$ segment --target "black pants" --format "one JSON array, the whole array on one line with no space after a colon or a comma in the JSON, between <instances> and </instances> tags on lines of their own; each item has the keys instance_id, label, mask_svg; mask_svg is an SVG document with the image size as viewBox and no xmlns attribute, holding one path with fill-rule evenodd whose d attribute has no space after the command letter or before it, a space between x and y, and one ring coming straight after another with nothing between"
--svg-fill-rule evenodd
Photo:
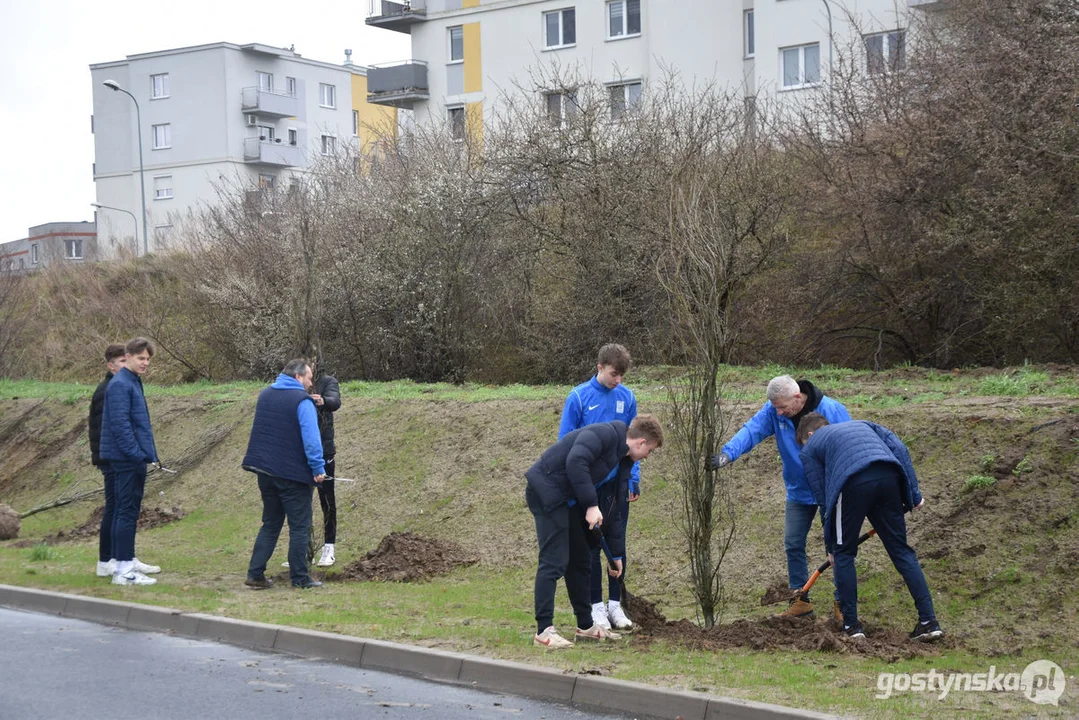
<instances>
[{"instance_id":1,"label":"black pants","mask_svg":"<svg viewBox=\"0 0 1079 720\"><path fill-rule=\"evenodd\" d=\"M324 544L334 544L336 540L337 517L334 484L334 480L325 480L317 486L319 499L324 519ZM330 477L335 476L335 461L334 457L325 458L325 474Z\"/></svg>"},{"instance_id":2,"label":"black pants","mask_svg":"<svg viewBox=\"0 0 1079 720\"><path fill-rule=\"evenodd\" d=\"M549 511L544 511L535 492L526 486L526 502L535 519L539 553L534 592L535 616L539 633L553 624L555 597L558 580L564 577L578 627L585 630L592 625L589 585L591 564L590 547L583 509L578 505L570 506L563 504Z\"/></svg>"},{"instance_id":3,"label":"black pants","mask_svg":"<svg viewBox=\"0 0 1079 720\"><path fill-rule=\"evenodd\" d=\"M112 537L115 508L115 473L107 462L98 467L103 475L105 501L99 533L99 560L104 563L114 558Z\"/></svg>"}]
</instances>

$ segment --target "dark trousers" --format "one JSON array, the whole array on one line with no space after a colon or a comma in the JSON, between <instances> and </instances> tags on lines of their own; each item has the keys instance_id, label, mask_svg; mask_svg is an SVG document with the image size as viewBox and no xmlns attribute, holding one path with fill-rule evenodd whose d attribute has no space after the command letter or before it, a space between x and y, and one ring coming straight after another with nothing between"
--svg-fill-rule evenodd
<instances>
[{"instance_id":1,"label":"dark trousers","mask_svg":"<svg viewBox=\"0 0 1079 720\"><path fill-rule=\"evenodd\" d=\"M146 464L140 463L133 466L113 466L114 478L115 507L112 525L112 555L118 562L134 560L135 555L135 536L144 493L146 476Z\"/></svg>"},{"instance_id":2,"label":"dark trousers","mask_svg":"<svg viewBox=\"0 0 1079 720\"><path fill-rule=\"evenodd\" d=\"M535 619L539 633L553 624L555 597L558 580L564 578L578 627L584 629L591 627L592 623L588 591L590 571L590 549L584 517L584 510L578 505L570 507L564 503L550 511L544 511L537 495L530 487L526 487L526 502L535 519L539 554L534 590Z\"/></svg>"},{"instance_id":3,"label":"dark trousers","mask_svg":"<svg viewBox=\"0 0 1079 720\"><path fill-rule=\"evenodd\" d=\"M622 581L624 582L626 567L626 529L629 511L628 488L623 484L619 493L617 483L609 482L597 488L598 503L604 519L602 527L610 549L615 557L622 559L623 567ZM606 570L607 564L600 545L596 545L591 551L590 596L592 604L603 602L603 577L608 578L608 593L610 601L621 601L621 584L618 579L610 576Z\"/></svg>"},{"instance_id":4,"label":"dark trousers","mask_svg":"<svg viewBox=\"0 0 1079 720\"><path fill-rule=\"evenodd\" d=\"M263 503L262 525L256 538L248 570L248 579L264 579L267 565L276 547L283 524L287 518L290 533L288 555L290 578L293 583L301 583L308 579L307 552L312 513L312 496L310 484L278 478L262 473L257 473L258 483Z\"/></svg>"},{"instance_id":5,"label":"dark trousers","mask_svg":"<svg viewBox=\"0 0 1079 720\"><path fill-rule=\"evenodd\" d=\"M918 610L920 622L936 619L930 592L914 551L907 542L905 520L900 494L900 478L898 469L882 475L876 467L871 465L869 471L852 476L843 488L829 522L835 523L836 545L834 551L835 566L834 575L845 625L854 625L857 621L857 580L855 566L859 537L864 519L868 518L885 548L893 564L903 578Z\"/></svg>"},{"instance_id":6,"label":"dark trousers","mask_svg":"<svg viewBox=\"0 0 1079 720\"><path fill-rule=\"evenodd\" d=\"M324 525L324 544L334 544L336 540L337 517L335 496L334 481L327 479L316 486L323 515ZM334 457L324 458L326 475L331 477L335 475L335 464Z\"/></svg>"},{"instance_id":7,"label":"dark trousers","mask_svg":"<svg viewBox=\"0 0 1079 720\"><path fill-rule=\"evenodd\" d=\"M105 501L99 534L99 561L107 562L114 557L113 552L113 541L112 536L115 511L115 475L110 465L106 463L99 466L103 479Z\"/></svg>"}]
</instances>

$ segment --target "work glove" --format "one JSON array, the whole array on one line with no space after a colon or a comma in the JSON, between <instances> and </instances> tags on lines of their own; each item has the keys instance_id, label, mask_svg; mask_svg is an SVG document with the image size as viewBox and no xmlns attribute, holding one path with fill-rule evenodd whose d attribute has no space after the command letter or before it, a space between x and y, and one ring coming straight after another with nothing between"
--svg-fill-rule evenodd
<instances>
[{"instance_id":1,"label":"work glove","mask_svg":"<svg viewBox=\"0 0 1079 720\"><path fill-rule=\"evenodd\" d=\"M729 457L724 453L718 453L711 456L706 463L706 469L715 470L722 468L731 462Z\"/></svg>"}]
</instances>

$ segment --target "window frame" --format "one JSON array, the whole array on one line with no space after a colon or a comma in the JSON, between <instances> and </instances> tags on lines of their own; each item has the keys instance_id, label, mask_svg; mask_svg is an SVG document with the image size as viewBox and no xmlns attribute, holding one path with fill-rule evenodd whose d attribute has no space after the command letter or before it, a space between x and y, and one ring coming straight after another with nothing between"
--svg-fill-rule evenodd
<instances>
[{"instance_id":1,"label":"window frame","mask_svg":"<svg viewBox=\"0 0 1079 720\"><path fill-rule=\"evenodd\" d=\"M294 127L289 127L286 134L287 140L289 145L296 146L298 145L298 129Z\"/></svg>"},{"instance_id":2,"label":"window frame","mask_svg":"<svg viewBox=\"0 0 1079 720\"><path fill-rule=\"evenodd\" d=\"M336 144L337 136L331 133L322 133L320 136L320 151L322 156L332 156L336 154ZM326 143L328 139L330 143Z\"/></svg>"},{"instance_id":3,"label":"window frame","mask_svg":"<svg viewBox=\"0 0 1079 720\"><path fill-rule=\"evenodd\" d=\"M267 173L259 173L257 181L258 189L262 191L268 191L273 192L276 188L276 175Z\"/></svg>"},{"instance_id":4,"label":"window frame","mask_svg":"<svg viewBox=\"0 0 1079 720\"><path fill-rule=\"evenodd\" d=\"M276 128L271 125L266 125L260 124L255 127L261 142L274 142L276 135Z\"/></svg>"},{"instance_id":5,"label":"window frame","mask_svg":"<svg viewBox=\"0 0 1079 720\"><path fill-rule=\"evenodd\" d=\"M755 19L754 8L743 10L743 59L751 59L755 57Z\"/></svg>"},{"instance_id":6,"label":"window frame","mask_svg":"<svg viewBox=\"0 0 1079 720\"><path fill-rule=\"evenodd\" d=\"M788 91L816 87L820 85L822 81L820 58L820 41L801 45L789 46L779 48L779 67L780 91ZM798 83L786 85L785 54L790 51L798 51ZM805 57L807 48L816 48L817 56L816 80L806 81L806 66Z\"/></svg>"},{"instance_id":7,"label":"window frame","mask_svg":"<svg viewBox=\"0 0 1079 720\"><path fill-rule=\"evenodd\" d=\"M886 74L906 70L906 28L897 28L890 30L863 35L863 48L866 54L866 60L865 71L867 75L875 75ZM873 68L874 58L870 51L869 45L870 41L879 39L881 44L879 59L879 67ZM892 56L898 47L898 65ZM892 42L893 37L896 41L894 48Z\"/></svg>"},{"instance_id":8,"label":"window frame","mask_svg":"<svg viewBox=\"0 0 1079 720\"><path fill-rule=\"evenodd\" d=\"M150 100L165 99L170 97L170 82L169 73L156 73L150 75L151 87ZM163 78L162 84L162 93L158 95L157 80Z\"/></svg>"},{"instance_id":9,"label":"window frame","mask_svg":"<svg viewBox=\"0 0 1079 720\"><path fill-rule=\"evenodd\" d=\"M172 147L171 142L171 123L151 124L152 144L152 150L158 150L169 149ZM164 128L162 132L164 143L158 144L158 128Z\"/></svg>"},{"instance_id":10,"label":"window frame","mask_svg":"<svg viewBox=\"0 0 1079 720\"><path fill-rule=\"evenodd\" d=\"M352 109L352 133L353 137L358 137L360 124L359 117L359 111L356 109Z\"/></svg>"},{"instance_id":11,"label":"window frame","mask_svg":"<svg viewBox=\"0 0 1079 720\"><path fill-rule=\"evenodd\" d=\"M579 111L579 107L576 90L563 89L543 92L545 114L551 125L560 129L566 127ZM558 119L552 111L551 102L552 97L560 97ZM572 105L566 102L572 99Z\"/></svg>"},{"instance_id":12,"label":"window frame","mask_svg":"<svg viewBox=\"0 0 1079 720\"><path fill-rule=\"evenodd\" d=\"M84 258L83 251L83 238L65 238L65 259L72 260L80 260Z\"/></svg>"},{"instance_id":13,"label":"window frame","mask_svg":"<svg viewBox=\"0 0 1079 720\"><path fill-rule=\"evenodd\" d=\"M621 80L607 84L608 94L608 100L610 107L610 120L615 121L620 120L640 102L643 91L643 82L639 79L632 80ZM617 105L614 98L615 90L621 90L621 104ZM630 97L632 86L637 88L636 97ZM615 108L620 108L617 113Z\"/></svg>"},{"instance_id":14,"label":"window frame","mask_svg":"<svg viewBox=\"0 0 1079 720\"><path fill-rule=\"evenodd\" d=\"M542 27L544 46L543 50L555 50L574 47L576 46L576 27L575 6L542 12ZM554 45L548 44L549 39L547 23L550 16L557 16L558 20L558 37L559 43ZM574 20L573 25L573 32L574 38L572 42L566 42L565 33L566 24L564 15L568 12L573 13Z\"/></svg>"},{"instance_id":15,"label":"window frame","mask_svg":"<svg viewBox=\"0 0 1079 720\"><path fill-rule=\"evenodd\" d=\"M39 246L37 243L33 243L30 248L31 264L35 265L39 263Z\"/></svg>"},{"instance_id":16,"label":"window frame","mask_svg":"<svg viewBox=\"0 0 1079 720\"><path fill-rule=\"evenodd\" d=\"M266 92L273 93L274 91L273 73L256 70L256 75L257 87L260 92ZM267 79L267 83L264 85L262 80Z\"/></svg>"},{"instance_id":17,"label":"window frame","mask_svg":"<svg viewBox=\"0 0 1079 720\"><path fill-rule=\"evenodd\" d=\"M319 82L319 107L331 109L336 109L336 88L335 84Z\"/></svg>"},{"instance_id":18,"label":"window frame","mask_svg":"<svg viewBox=\"0 0 1079 720\"><path fill-rule=\"evenodd\" d=\"M447 120L451 138L455 141L462 142L466 139L467 133L467 111L464 105L455 105L451 106L447 106Z\"/></svg>"},{"instance_id":19,"label":"window frame","mask_svg":"<svg viewBox=\"0 0 1079 720\"><path fill-rule=\"evenodd\" d=\"M153 201L162 200L173 199L174 195L172 181L173 176L170 174L168 175L156 175L153 177L154 189L154 194ZM157 184L159 180L167 180L169 181L167 187L158 188Z\"/></svg>"},{"instance_id":20,"label":"window frame","mask_svg":"<svg viewBox=\"0 0 1079 720\"><path fill-rule=\"evenodd\" d=\"M607 42L639 37L643 34L643 20L640 0L607 0L605 4L605 33ZM617 34L611 34L611 9L616 6L620 6L622 15L621 32ZM636 32L630 32L630 16L629 7L630 3L636 3L637 27Z\"/></svg>"},{"instance_id":21,"label":"window frame","mask_svg":"<svg viewBox=\"0 0 1079 720\"><path fill-rule=\"evenodd\" d=\"M447 64L462 64L464 61L464 48L463 25L452 26L447 28ZM454 58L454 43L453 38L455 31L460 32L460 58Z\"/></svg>"},{"instance_id":22,"label":"window frame","mask_svg":"<svg viewBox=\"0 0 1079 720\"><path fill-rule=\"evenodd\" d=\"M291 97L296 97L297 93L297 85L296 78L291 76L286 76L285 80L286 82L286 94Z\"/></svg>"}]
</instances>

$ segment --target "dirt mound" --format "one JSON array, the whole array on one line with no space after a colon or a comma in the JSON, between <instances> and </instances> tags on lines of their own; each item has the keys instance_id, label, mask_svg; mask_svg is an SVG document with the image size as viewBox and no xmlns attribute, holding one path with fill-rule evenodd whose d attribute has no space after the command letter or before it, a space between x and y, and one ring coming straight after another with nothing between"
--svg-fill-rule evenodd
<instances>
[{"instance_id":1,"label":"dirt mound","mask_svg":"<svg viewBox=\"0 0 1079 720\"><path fill-rule=\"evenodd\" d=\"M791 590L785 580L781 579L774 582L767 588L760 601L762 606L780 603L785 603L794 597L795 591Z\"/></svg>"},{"instance_id":2,"label":"dirt mound","mask_svg":"<svg viewBox=\"0 0 1079 720\"><path fill-rule=\"evenodd\" d=\"M659 639L697 649L713 651L732 648L746 648L758 651L772 650L817 651L878 657L892 662L902 659L939 655L940 646L911 642L904 633L879 629L866 624L867 639L854 641L846 637L837 623L833 620L799 618L769 617L759 620L741 620L708 628L699 627L688 620L668 621L649 600L632 595L629 599L630 613L637 628L634 642L648 642Z\"/></svg>"},{"instance_id":3,"label":"dirt mound","mask_svg":"<svg viewBox=\"0 0 1079 720\"><path fill-rule=\"evenodd\" d=\"M343 568L340 579L363 581L371 580L401 582L427 581L434 576L448 573L455 568L475 564L479 558L467 554L453 543L424 537L409 532L401 533L394 532L383 538L376 550L367 553L365 559L354 562Z\"/></svg>"},{"instance_id":4,"label":"dirt mound","mask_svg":"<svg viewBox=\"0 0 1079 720\"><path fill-rule=\"evenodd\" d=\"M38 543L52 544L68 541L75 541L99 536L101 520L104 513L104 506L99 506L84 523L70 530L60 530L56 534L46 536L40 540L27 540L11 545L15 547L29 547ZM143 508L138 519L138 530L146 530L159 527L184 518L187 513L177 506L170 509L162 508Z\"/></svg>"}]
</instances>

